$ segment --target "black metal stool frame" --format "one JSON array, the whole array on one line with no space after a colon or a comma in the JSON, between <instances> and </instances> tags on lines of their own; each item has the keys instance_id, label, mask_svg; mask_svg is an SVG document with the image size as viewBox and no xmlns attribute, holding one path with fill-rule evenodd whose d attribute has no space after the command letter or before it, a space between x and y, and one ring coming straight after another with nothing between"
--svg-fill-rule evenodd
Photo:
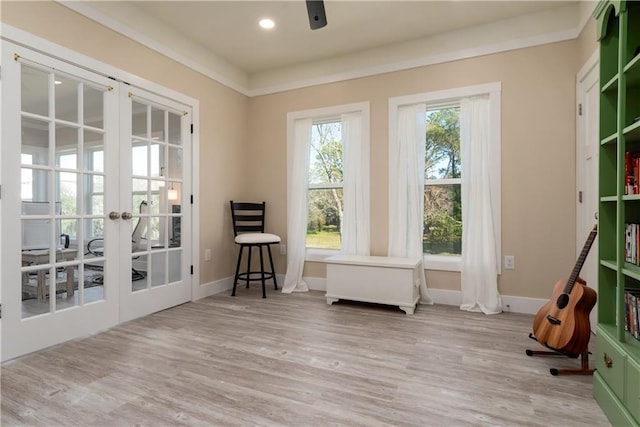
<instances>
[{"instance_id":1,"label":"black metal stool frame","mask_svg":"<svg viewBox=\"0 0 640 427\"><path fill-rule=\"evenodd\" d=\"M251 281L261 281L262 287L263 298L266 298L266 280L273 279L275 289L278 289L270 245L280 243L280 238L275 235L264 233L265 223L265 213L266 203L235 202L230 201L232 220L234 232L235 242L240 245L232 293L231 295L235 297L238 280L244 280L248 289ZM252 249L258 247L260 259L260 271L251 271L251 265ZM240 268L242 263L243 253L246 247L248 252L247 268L245 272L240 272ZM263 251L264 246L267 250L271 271L265 271ZM242 234L247 234L247 237L261 237L258 242L254 241L245 243L237 241L242 239ZM256 236L260 234L264 236Z\"/></svg>"}]
</instances>

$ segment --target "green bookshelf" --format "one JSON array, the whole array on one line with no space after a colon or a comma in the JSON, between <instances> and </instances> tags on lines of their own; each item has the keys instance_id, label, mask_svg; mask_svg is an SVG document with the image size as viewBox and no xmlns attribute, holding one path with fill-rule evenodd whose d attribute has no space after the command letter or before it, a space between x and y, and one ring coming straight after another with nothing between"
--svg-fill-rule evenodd
<instances>
[{"instance_id":1,"label":"green bookshelf","mask_svg":"<svg viewBox=\"0 0 640 427\"><path fill-rule=\"evenodd\" d=\"M640 1L600 1L594 13L598 23L598 36L600 44L600 109L599 214L598 318L594 381L594 396L613 425L640 426L640 341L634 338L625 328L625 289L640 289L640 267L625 261L625 223L640 223L640 195L625 194L626 179L625 152L640 151L640 52Z\"/></svg>"}]
</instances>

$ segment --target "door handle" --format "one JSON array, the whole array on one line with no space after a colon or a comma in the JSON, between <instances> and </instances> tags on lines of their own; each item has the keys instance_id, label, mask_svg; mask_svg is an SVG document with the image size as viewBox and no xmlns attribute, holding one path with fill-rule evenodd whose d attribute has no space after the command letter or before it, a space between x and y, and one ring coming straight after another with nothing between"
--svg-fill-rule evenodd
<instances>
[{"instance_id":1,"label":"door handle","mask_svg":"<svg viewBox=\"0 0 640 427\"><path fill-rule=\"evenodd\" d=\"M126 220L130 220L132 218L132 214L128 212L123 212L121 216L122 218L122 219Z\"/></svg>"},{"instance_id":2,"label":"door handle","mask_svg":"<svg viewBox=\"0 0 640 427\"><path fill-rule=\"evenodd\" d=\"M109 213L109 218L112 220L116 220L120 218L120 214L117 212L113 211Z\"/></svg>"},{"instance_id":3,"label":"door handle","mask_svg":"<svg viewBox=\"0 0 640 427\"><path fill-rule=\"evenodd\" d=\"M598 212L596 212L598 211L594 212L594 219L597 220L598 220Z\"/></svg>"}]
</instances>

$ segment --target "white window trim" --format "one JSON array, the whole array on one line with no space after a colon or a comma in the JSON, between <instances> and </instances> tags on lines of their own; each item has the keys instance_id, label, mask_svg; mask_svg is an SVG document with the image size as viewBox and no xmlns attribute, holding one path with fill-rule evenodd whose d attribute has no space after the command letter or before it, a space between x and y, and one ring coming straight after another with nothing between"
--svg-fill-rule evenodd
<instances>
[{"instance_id":1,"label":"white window trim","mask_svg":"<svg viewBox=\"0 0 640 427\"><path fill-rule=\"evenodd\" d=\"M313 119L314 124L333 119L347 113L360 112L362 115L362 122L363 126L362 133L362 137L368 146L370 142L370 106L369 102L359 102L355 103L291 112L287 114L287 121L288 135L292 134L293 125L296 120L309 118ZM305 261L312 262L325 262L326 258L339 254L341 250L313 248L306 248ZM308 186L308 188L329 188L332 183L326 183L322 184L313 184ZM289 137L288 144L293 142L293 138ZM338 185L342 189L342 182Z\"/></svg>"},{"instance_id":2,"label":"white window trim","mask_svg":"<svg viewBox=\"0 0 640 427\"><path fill-rule=\"evenodd\" d=\"M491 159L491 168L493 172L490 177L492 188L496 189L493 205L496 245L496 252L499 262L498 275L502 272L501 263L502 258L501 251L501 82L490 83L416 94L404 96L389 98L389 138L393 138L397 133L397 125L398 109L402 106L422 103L426 103L427 110L444 107L453 102L457 102L462 98L483 95L489 95L490 103L490 128L492 151L495 155ZM423 258L426 270L461 271L461 256L429 255L425 254Z\"/></svg>"}]
</instances>

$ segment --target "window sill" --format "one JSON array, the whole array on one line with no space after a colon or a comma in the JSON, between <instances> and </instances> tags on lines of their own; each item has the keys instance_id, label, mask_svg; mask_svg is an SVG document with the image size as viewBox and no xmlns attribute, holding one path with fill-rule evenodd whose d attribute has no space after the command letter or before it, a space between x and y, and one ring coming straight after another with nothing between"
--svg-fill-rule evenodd
<instances>
[{"instance_id":1,"label":"window sill","mask_svg":"<svg viewBox=\"0 0 640 427\"><path fill-rule=\"evenodd\" d=\"M461 256L454 256L432 255L424 255L423 259L425 270L431 270L450 271L461 272Z\"/></svg>"},{"instance_id":2,"label":"window sill","mask_svg":"<svg viewBox=\"0 0 640 427\"><path fill-rule=\"evenodd\" d=\"M312 248L306 248L305 261L312 262L325 262L326 258L336 255L340 254L339 250L326 249Z\"/></svg>"}]
</instances>

